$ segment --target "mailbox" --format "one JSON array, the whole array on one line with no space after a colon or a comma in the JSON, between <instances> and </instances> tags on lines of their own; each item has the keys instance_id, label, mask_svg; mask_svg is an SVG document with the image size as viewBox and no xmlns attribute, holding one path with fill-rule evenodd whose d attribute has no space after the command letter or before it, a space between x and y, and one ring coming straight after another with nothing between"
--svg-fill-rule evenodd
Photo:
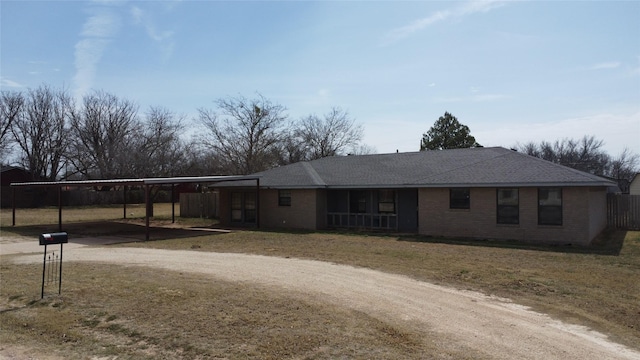
<instances>
[{"instance_id":1,"label":"mailbox","mask_svg":"<svg viewBox=\"0 0 640 360\"><path fill-rule=\"evenodd\" d=\"M46 245L59 244L68 243L68 234L65 232L56 232L58 233L53 233L41 234L39 237L39 245Z\"/></svg>"}]
</instances>

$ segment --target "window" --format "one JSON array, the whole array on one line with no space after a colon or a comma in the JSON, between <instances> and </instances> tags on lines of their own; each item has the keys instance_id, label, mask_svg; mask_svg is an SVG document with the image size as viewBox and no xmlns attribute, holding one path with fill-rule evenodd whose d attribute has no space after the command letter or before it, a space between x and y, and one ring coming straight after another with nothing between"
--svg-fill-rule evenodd
<instances>
[{"instance_id":1,"label":"window","mask_svg":"<svg viewBox=\"0 0 640 360\"><path fill-rule=\"evenodd\" d=\"M363 191L350 191L349 194L350 202L349 213L367 213L367 192Z\"/></svg>"},{"instance_id":2,"label":"window","mask_svg":"<svg viewBox=\"0 0 640 360\"><path fill-rule=\"evenodd\" d=\"M242 220L242 193L238 192L233 192L231 195L231 221L236 222L241 222Z\"/></svg>"},{"instance_id":3,"label":"window","mask_svg":"<svg viewBox=\"0 0 640 360\"><path fill-rule=\"evenodd\" d=\"M538 188L538 225L562 225L562 188Z\"/></svg>"},{"instance_id":4,"label":"window","mask_svg":"<svg viewBox=\"0 0 640 360\"><path fill-rule=\"evenodd\" d=\"M519 224L519 196L518 189L497 189L497 224Z\"/></svg>"},{"instance_id":5,"label":"window","mask_svg":"<svg viewBox=\"0 0 640 360\"><path fill-rule=\"evenodd\" d=\"M257 218L256 203L256 192L245 192L244 213L244 222L249 223L255 223Z\"/></svg>"},{"instance_id":6,"label":"window","mask_svg":"<svg viewBox=\"0 0 640 360\"><path fill-rule=\"evenodd\" d=\"M395 213L395 191L391 190L378 190L378 213Z\"/></svg>"},{"instance_id":7,"label":"window","mask_svg":"<svg viewBox=\"0 0 640 360\"><path fill-rule=\"evenodd\" d=\"M470 188L450 188L450 209L470 209Z\"/></svg>"},{"instance_id":8,"label":"window","mask_svg":"<svg viewBox=\"0 0 640 360\"><path fill-rule=\"evenodd\" d=\"M231 221L237 223L255 223L257 219L257 201L255 192L231 192Z\"/></svg>"},{"instance_id":9,"label":"window","mask_svg":"<svg viewBox=\"0 0 640 360\"><path fill-rule=\"evenodd\" d=\"M279 190L278 195L278 205L281 206L291 206L291 191L289 190Z\"/></svg>"}]
</instances>

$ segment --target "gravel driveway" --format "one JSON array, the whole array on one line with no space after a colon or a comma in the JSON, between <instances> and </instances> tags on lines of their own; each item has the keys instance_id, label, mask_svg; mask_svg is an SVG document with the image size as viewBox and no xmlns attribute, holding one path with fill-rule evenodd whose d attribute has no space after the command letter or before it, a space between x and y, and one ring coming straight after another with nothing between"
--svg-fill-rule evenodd
<instances>
[{"instance_id":1,"label":"gravel driveway","mask_svg":"<svg viewBox=\"0 0 640 360\"><path fill-rule=\"evenodd\" d=\"M640 352L609 341L604 335L584 327L568 324L552 319L544 314L533 312L506 299L487 296L476 292L457 290L411 279L403 276L317 261L237 254L128 248L89 247L76 244L64 248L64 261L105 262L117 264L163 268L183 272L201 273L227 281L239 281L271 286L360 311L387 321L411 322L420 326L427 331L441 335L442 341L453 342L500 359L640 359ZM41 250L36 248L37 254L30 254L26 244L8 244L4 242L0 248L0 253L26 253L13 259L17 263L41 262Z\"/></svg>"}]
</instances>

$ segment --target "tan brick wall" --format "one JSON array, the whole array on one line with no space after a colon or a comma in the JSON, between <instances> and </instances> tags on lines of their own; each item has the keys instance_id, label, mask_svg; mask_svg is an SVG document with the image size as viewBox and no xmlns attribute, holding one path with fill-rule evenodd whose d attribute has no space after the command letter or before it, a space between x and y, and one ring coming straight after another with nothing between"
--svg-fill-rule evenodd
<instances>
[{"instance_id":1,"label":"tan brick wall","mask_svg":"<svg viewBox=\"0 0 640 360\"><path fill-rule=\"evenodd\" d=\"M315 229L323 229L327 227L327 215L326 217L327 209L327 194L326 190L319 189L321 190L315 190L316 194L316 225Z\"/></svg>"},{"instance_id":2,"label":"tan brick wall","mask_svg":"<svg viewBox=\"0 0 640 360\"><path fill-rule=\"evenodd\" d=\"M267 189L269 190L261 190L261 195L260 204L261 210L260 214L261 218L261 227L268 228L281 228L312 229L317 229L318 214L316 210L318 202L318 195L316 190L291 190L291 206L278 206L278 190Z\"/></svg>"},{"instance_id":3,"label":"tan brick wall","mask_svg":"<svg viewBox=\"0 0 640 360\"><path fill-rule=\"evenodd\" d=\"M419 190L419 234L435 236L507 239L536 242L587 244L606 226L606 218L603 218L606 201L600 193L588 188L563 188L563 226L546 226L538 225L537 212L537 188L519 188L519 225L505 225L496 223L496 188L472 188L470 192L470 210L449 209L449 188L420 189Z\"/></svg>"},{"instance_id":4,"label":"tan brick wall","mask_svg":"<svg viewBox=\"0 0 640 360\"><path fill-rule=\"evenodd\" d=\"M605 188L591 188L589 191L589 213L590 217L589 224L589 237L593 238L602 232L607 226L607 216L606 212L607 194Z\"/></svg>"}]
</instances>

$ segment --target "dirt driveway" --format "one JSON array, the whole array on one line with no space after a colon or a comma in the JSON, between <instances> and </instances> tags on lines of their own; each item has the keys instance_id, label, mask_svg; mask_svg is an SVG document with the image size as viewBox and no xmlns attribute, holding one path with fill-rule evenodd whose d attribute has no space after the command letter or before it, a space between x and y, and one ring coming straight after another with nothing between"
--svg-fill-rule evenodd
<instances>
[{"instance_id":1,"label":"dirt driveway","mask_svg":"<svg viewBox=\"0 0 640 360\"><path fill-rule=\"evenodd\" d=\"M499 359L640 359L640 352L609 341L606 336L583 327L568 324L552 319L546 315L531 311L508 300L484 295L476 292L457 290L414 280L407 277L365 269L316 261L238 254L127 248L92 247L75 244L64 248L65 261L106 262L131 266L157 267L183 272L203 273L222 280L268 285L276 289L285 289L300 295L361 311L386 321L409 323L432 334L436 333L441 341L452 342ZM30 254L26 244L9 246L5 241L0 253L25 253L13 260L19 263L41 262L41 254Z\"/></svg>"}]
</instances>

